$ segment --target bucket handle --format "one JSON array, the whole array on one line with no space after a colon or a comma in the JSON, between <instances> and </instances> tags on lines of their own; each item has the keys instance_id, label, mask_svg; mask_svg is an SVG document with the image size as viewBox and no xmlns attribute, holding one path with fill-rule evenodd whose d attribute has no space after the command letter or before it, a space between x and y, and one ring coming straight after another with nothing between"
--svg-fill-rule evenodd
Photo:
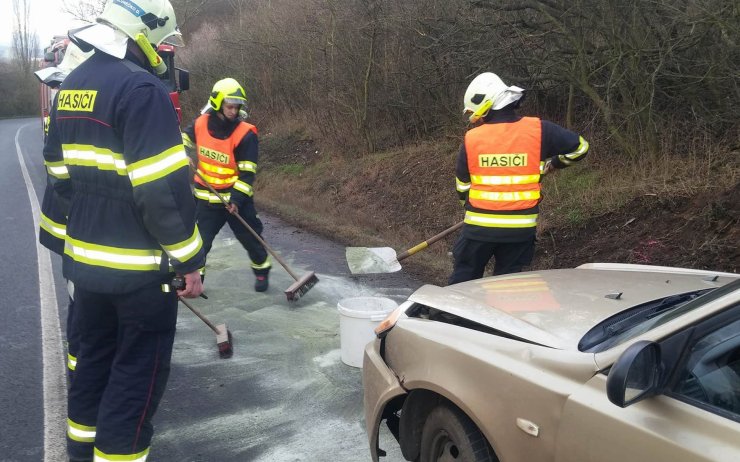
<instances>
[{"instance_id":1,"label":"bucket handle","mask_svg":"<svg viewBox=\"0 0 740 462\"><path fill-rule=\"evenodd\" d=\"M388 314L383 314L381 315L374 315L370 316L370 320L374 322L378 322L382 321L388 317Z\"/></svg>"}]
</instances>

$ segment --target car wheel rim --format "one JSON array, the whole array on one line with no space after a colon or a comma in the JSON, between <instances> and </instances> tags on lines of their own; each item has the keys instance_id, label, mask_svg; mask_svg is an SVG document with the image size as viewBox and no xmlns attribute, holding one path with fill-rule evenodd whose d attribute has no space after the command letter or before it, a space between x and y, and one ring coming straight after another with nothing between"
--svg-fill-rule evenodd
<instances>
[{"instance_id":1,"label":"car wheel rim","mask_svg":"<svg viewBox=\"0 0 740 462\"><path fill-rule=\"evenodd\" d=\"M454 462L460 460L460 451L456 443L452 440L446 432L441 432L435 436L433 443L433 453L435 457L433 460L437 462Z\"/></svg>"}]
</instances>

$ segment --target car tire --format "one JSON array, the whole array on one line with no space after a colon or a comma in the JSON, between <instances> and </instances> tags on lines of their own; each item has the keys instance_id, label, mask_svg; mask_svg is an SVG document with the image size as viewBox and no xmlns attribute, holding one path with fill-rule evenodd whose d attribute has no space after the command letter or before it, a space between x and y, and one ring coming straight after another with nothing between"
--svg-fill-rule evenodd
<instances>
[{"instance_id":1,"label":"car tire","mask_svg":"<svg viewBox=\"0 0 740 462\"><path fill-rule=\"evenodd\" d=\"M487 440L470 418L457 408L449 404L442 404L433 409L425 421L422 432L419 462L497 462L498 460Z\"/></svg>"}]
</instances>

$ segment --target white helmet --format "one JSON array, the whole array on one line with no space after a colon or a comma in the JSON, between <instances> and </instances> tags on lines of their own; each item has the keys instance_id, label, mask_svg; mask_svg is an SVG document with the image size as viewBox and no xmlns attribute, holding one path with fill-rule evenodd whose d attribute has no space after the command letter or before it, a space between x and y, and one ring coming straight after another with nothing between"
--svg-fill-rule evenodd
<instances>
[{"instance_id":1,"label":"white helmet","mask_svg":"<svg viewBox=\"0 0 740 462\"><path fill-rule=\"evenodd\" d=\"M147 37L148 41L156 46L165 43L177 46L183 46L182 36L177 25L174 9L168 0L108 0L101 15L97 18L97 22L109 25L121 31L132 39L136 40L138 34L142 34Z\"/></svg>"},{"instance_id":2,"label":"white helmet","mask_svg":"<svg viewBox=\"0 0 740 462\"><path fill-rule=\"evenodd\" d=\"M521 99L525 90L515 86L508 86L495 74L488 71L477 76L470 84L465 92L464 101L464 109L463 114L469 114L469 122L474 123L485 116L489 111L501 109Z\"/></svg>"},{"instance_id":3,"label":"white helmet","mask_svg":"<svg viewBox=\"0 0 740 462\"><path fill-rule=\"evenodd\" d=\"M58 66L45 68L35 72L35 74L40 81L45 84L54 87L60 85L69 73L73 70L93 54L93 52L84 52L76 45L70 42L67 46L65 50L64 56L61 62Z\"/></svg>"},{"instance_id":4,"label":"white helmet","mask_svg":"<svg viewBox=\"0 0 740 462\"><path fill-rule=\"evenodd\" d=\"M58 67L67 73L72 71L90 57L94 53L91 51L87 52L83 52L78 46L73 43L69 43L65 50L64 56Z\"/></svg>"}]
</instances>

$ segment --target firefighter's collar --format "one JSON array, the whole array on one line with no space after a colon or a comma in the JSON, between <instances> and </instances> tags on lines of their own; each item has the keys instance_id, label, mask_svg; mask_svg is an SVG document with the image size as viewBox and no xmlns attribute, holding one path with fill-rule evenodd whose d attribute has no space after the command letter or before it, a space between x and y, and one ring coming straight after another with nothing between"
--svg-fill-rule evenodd
<instances>
[{"instance_id":1,"label":"firefighter's collar","mask_svg":"<svg viewBox=\"0 0 740 462\"><path fill-rule=\"evenodd\" d=\"M74 30L69 31L69 37L81 50L86 52L94 48L114 57L121 59L125 57L127 48L128 36L119 30L102 23L96 23Z\"/></svg>"}]
</instances>

